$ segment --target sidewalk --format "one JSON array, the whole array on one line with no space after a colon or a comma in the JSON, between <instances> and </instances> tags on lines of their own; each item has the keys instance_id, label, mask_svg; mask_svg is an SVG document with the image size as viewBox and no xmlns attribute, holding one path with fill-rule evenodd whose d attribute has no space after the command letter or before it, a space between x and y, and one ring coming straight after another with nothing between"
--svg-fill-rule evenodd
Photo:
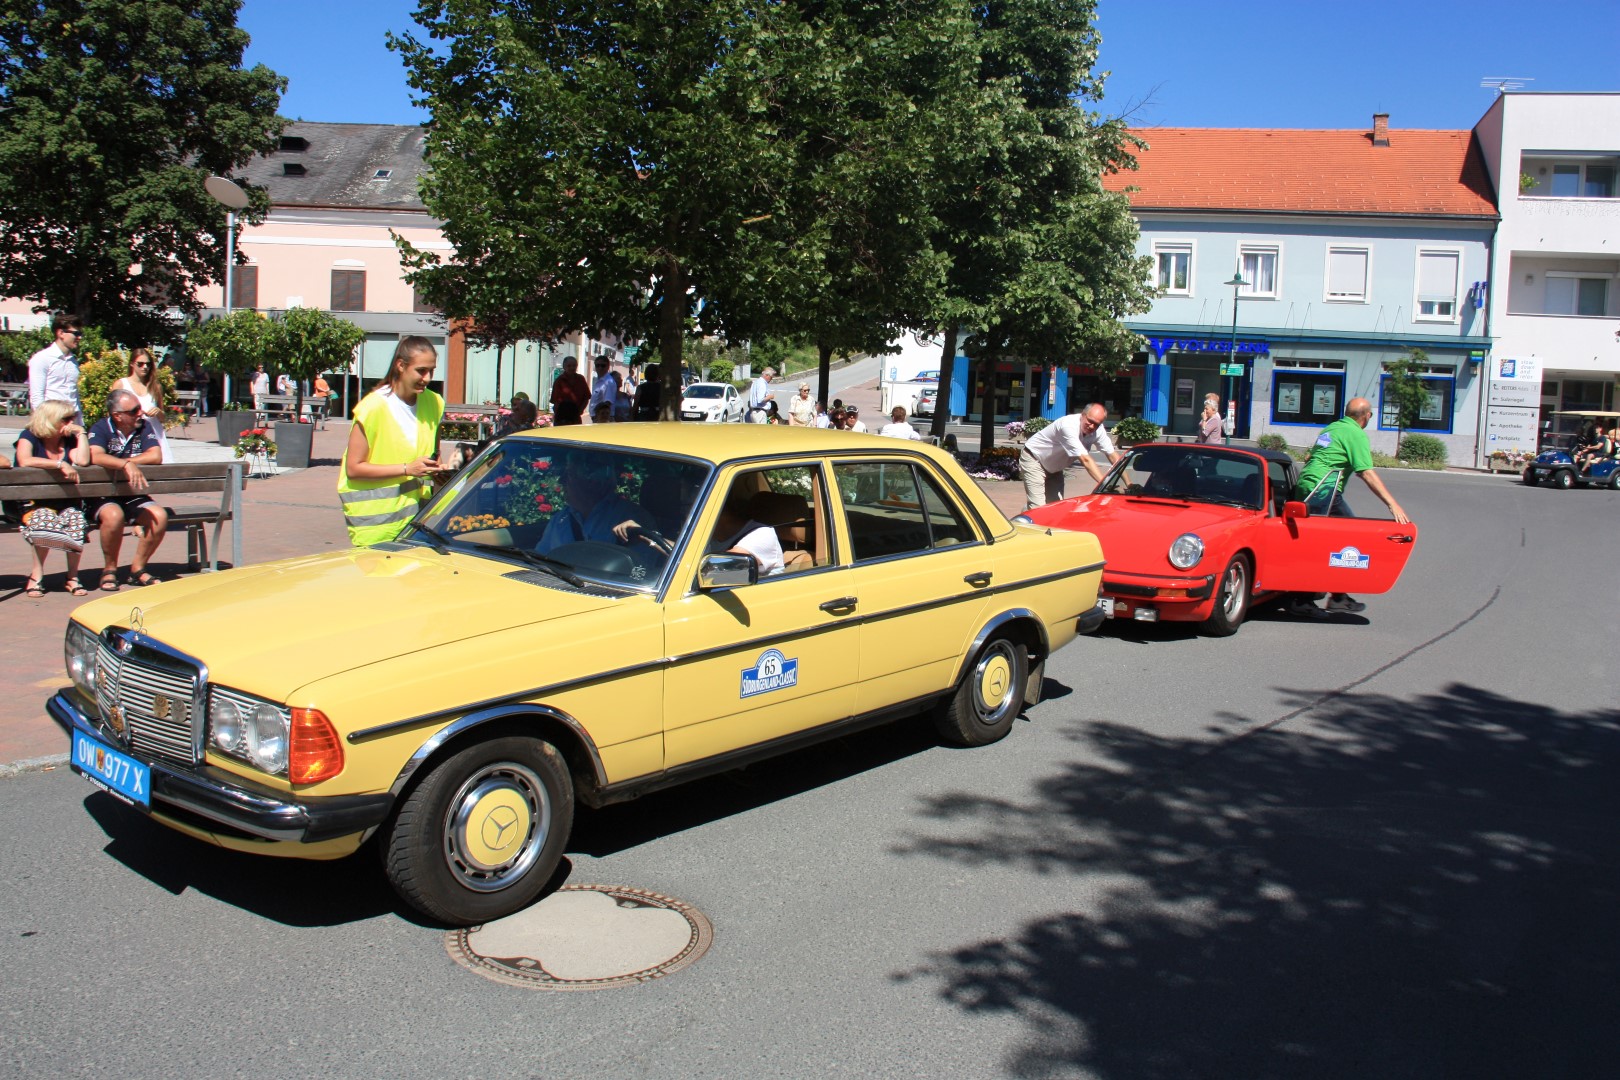
<instances>
[{"instance_id":1,"label":"sidewalk","mask_svg":"<svg viewBox=\"0 0 1620 1080\"><path fill-rule=\"evenodd\" d=\"M26 545L19 534L0 535L0 647L6 661L0 668L0 775L11 765L37 764L65 755L65 736L42 708L47 697L67 681L63 671L62 638L69 613L79 604L105 594L93 590L89 598L75 598L61 591L66 566L59 552L48 557L44 599L29 599L22 593L30 560ZM243 558L248 565L349 546L336 498L338 468L349 431L347 421L330 421L326 429L315 431L311 468L285 471L271 478L247 480L244 496ZM169 435L177 462L233 459L233 450L210 442L215 427L212 419L191 424L188 435ZM177 535L166 538L151 564L152 572L166 580L186 574L184 540ZM1009 516L1022 510L1022 487L1017 482L985 482L980 484ZM27 417L0 417L0 452L12 457L12 443ZM102 557L94 542L82 558L81 577L93 586ZM134 606L140 603L141 588L125 585L119 592ZM125 578L134 540L127 537L120 561ZM867 396L858 390L847 396L858 401ZM177 506L190 500L178 495L170 501ZM222 536L221 548L229 555L228 539ZM869 394L875 411L876 389Z\"/></svg>"}]
</instances>

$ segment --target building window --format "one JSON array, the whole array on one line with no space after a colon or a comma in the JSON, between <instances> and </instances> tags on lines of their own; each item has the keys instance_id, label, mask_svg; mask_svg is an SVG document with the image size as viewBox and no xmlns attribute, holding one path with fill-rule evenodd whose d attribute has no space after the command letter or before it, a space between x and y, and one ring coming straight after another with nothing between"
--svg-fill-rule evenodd
<instances>
[{"instance_id":1,"label":"building window","mask_svg":"<svg viewBox=\"0 0 1620 1080\"><path fill-rule=\"evenodd\" d=\"M1418 257L1416 311L1416 320L1455 322L1457 315L1457 286L1459 275L1460 253L1453 251L1420 251Z\"/></svg>"},{"instance_id":2,"label":"building window","mask_svg":"<svg viewBox=\"0 0 1620 1080\"><path fill-rule=\"evenodd\" d=\"M1342 416L1345 375L1343 363L1330 361L1298 362L1301 366L1275 369L1272 378L1271 423L1285 425L1306 425L1320 427Z\"/></svg>"},{"instance_id":3,"label":"building window","mask_svg":"<svg viewBox=\"0 0 1620 1080\"><path fill-rule=\"evenodd\" d=\"M1277 296L1278 265L1280 252L1276 246L1241 246L1239 252L1241 276L1246 285L1240 287L1240 295L1244 297L1263 298L1273 298Z\"/></svg>"},{"instance_id":4,"label":"building window","mask_svg":"<svg viewBox=\"0 0 1620 1080\"><path fill-rule=\"evenodd\" d=\"M1370 248L1329 246L1327 253L1326 300L1340 302L1366 302Z\"/></svg>"},{"instance_id":5,"label":"building window","mask_svg":"<svg viewBox=\"0 0 1620 1080\"><path fill-rule=\"evenodd\" d=\"M1154 244L1156 268L1156 286L1161 295L1191 296L1192 292L1192 265L1193 247L1191 243Z\"/></svg>"},{"instance_id":6,"label":"building window","mask_svg":"<svg viewBox=\"0 0 1620 1080\"><path fill-rule=\"evenodd\" d=\"M441 313L441 309L432 305L425 300L419 290L413 288L413 312L427 314L437 314Z\"/></svg>"},{"instance_id":7,"label":"building window","mask_svg":"<svg viewBox=\"0 0 1620 1080\"><path fill-rule=\"evenodd\" d=\"M1611 198L1615 197L1616 177L1616 168L1613 164L1583 163L1553 165L1550 195L1554 197L1573 198Z\"/></svg>"},{"instance_id":8,"label":"building window","mask_svg":"<svg viewBox=\"0 0 1620 1080\"><path fill-rule=\"evenodd\" d=\"M1452 416L1455 386L1454 368L1440 366L1417 369L1428 397L1418 417L1406 430L1442 433L1450 433L1454 430ZM1380 401L1379 430L1398 430L1398 405L1389 392L1390 375L1384 374L1380 380Z\"/></svg>"},{"instance_id":9,"label":"building window","mask_svg":"<svg viewBox=\"0 0 1620 1080\"><path fill-rule=\"evenodd\" d=\"M231 292L230 305L233 310L254 309L258 308L258 266L244 263L231 268Z\"/></svg>"},{"instance_id":10,"label":"building window","mask_svg":"<svg viewBox=\"0 0 1620 1080\"><path fill-rule=\"evenodd\" d=\"M331 298L330 311L365 311L366 272L362 270L352 270L334 269L331 273Z\"/></svg>"},{"instance_id":11,"label":"building window","mask_svg":"<svg viewBox=\"0 0 1620 1080\"><path fill-rule=\"evenodd\" d=\"M1545 314L1603 317L1608 314L1607 296L1611 277L1604 275L1586 275L1548 270L1545 275Z\"/></svg>"}]
</instances>

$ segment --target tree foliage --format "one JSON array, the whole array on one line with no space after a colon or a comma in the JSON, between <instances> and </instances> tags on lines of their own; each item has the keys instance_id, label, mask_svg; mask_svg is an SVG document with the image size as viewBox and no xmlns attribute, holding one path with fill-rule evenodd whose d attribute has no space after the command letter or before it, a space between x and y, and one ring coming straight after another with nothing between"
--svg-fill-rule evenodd
<instances>
[{"instance_id":1,"label":"tree foliage","mask_svg":"<svg viewBox=\"0 0 1620 1080\"><path fill-rule=\"evenodd\" d=\"M0 0L0 292L97 322L115 340L137 343L171 340L179 329L164 310L197 311L196 290L224 275L225 211L203 188L208 173L227 175L268 147L283 123L275 114L286 81L262 65L243 71L241 58L249 37L236 26L237 0ZM255 201L247 217L256 221L268 205L263 192L249 192Z\"/></svg>"},{"instance_id":2,"label":"tree foliage","mask_svg":"<svg viewBox=\"0 0 1620 1080\"><path fill-rule=\"evenodd\" d=\"M186 338L187 354L206 370L228 375L244 375L261 363L269 370L290 374L298 383L298 407L302 405L302 382L327 371L348 370L355 350L365 339L365 331L350 321L319 309L295 307L269 317L252 310L236 310L229 315L208 320L192 328Z\"/></svg>"},{"instance_id":3,"label":"tree foliage","mask_svg":"<svg viewBox=\"0 0 1620 1080\"><path fill-rule=\"evenodd\" d=\"M265 360L267 335L270 323L265 316L251 309L238 309L228 315L211 319L191 328L186 337L187 355L206 371L228 375L243 375Z\"/></svg>"},{"instance_id":4,"label":"tree foliage","mask_svg":"<svg viewBox=\"0 0 1620 1080\"><path fill-rule=\"evenodd\" d=\"M1422 410L1429 404L1429 392L1424 382L1423 373L1429 362L1426 352L1419 348L1414 348L1400 359L1383 365L1384 378L1382 395L1385 406L1394 405L1398 448L1404 440L1404 432L1419 420Z\"/></svg>"}]
</instances>

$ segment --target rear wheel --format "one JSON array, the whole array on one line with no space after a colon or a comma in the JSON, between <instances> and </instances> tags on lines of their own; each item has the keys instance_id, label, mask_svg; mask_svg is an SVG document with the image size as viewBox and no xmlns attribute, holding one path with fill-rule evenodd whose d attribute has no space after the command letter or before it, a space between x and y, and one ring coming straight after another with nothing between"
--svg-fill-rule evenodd
<instances>
[{"instance_id":1,"label":"rear wheel","mask_svg":"<svg viewBox=\"0 0 1620 1080\"><path fill-rule=\"evenodd\" d=\"M483 923L519 911L535 899L557 868L571 828L574 808L571 778L561 754L547 742L523 737L504 737L469 746L436 765L400 806L382 847L387 875L396 892L410 905L430 917L455 925Z\"/></svg>"},{"instance_id":2,"label":"rear wheel","mask_svg":"<svg viewBox=\"0 0 1620 1080\"><path fill-rule=\"evenodd\" d=\"M1524 471L1523 476L1523 481L1526 485L1535 486L1538 482L1539 478L1533 466L1527 466Z\"/></svg>"},{"instance_id":3,"label":"rear wheel","mask_svg":"<svg viewBox=\"0 0 1620 1080\"><path fill-rule=\"evenodd\" d=\"M940 710L935 723L943 740L959 746L983 746L1005 737L1023 705L1023 692L1028 675L1027 659L1022 645L1004 636L996 636L985 644L965 673L953 696Z\"/></svg>"},{"instance_id":4,"label":"rear wheel","mask_svg":"<svg viewBox=\"0 0 1620 1080\"><path fill-rule=\"evenodd\" d=\"M1567 469L1561 469L1553 474L1552 481L1553 486L1562 490L1569 490L1574 484L1574 475L1572 471Z\"/></svg>"},{"instance_id":5,"label":"rear wheel","mask_svg":"<svg viewBox=\"0 0 1620 1080\"><path fill-rule=\"evenodd\" d=\"M1207 636L1229 636L1235 633L1245 618L1249 606L1250 568L1245 555L1237 554L1229 562L1218 583L1214 607L1209 618L1200 625L1200 631Z\"/></svg>"}]
</instances>

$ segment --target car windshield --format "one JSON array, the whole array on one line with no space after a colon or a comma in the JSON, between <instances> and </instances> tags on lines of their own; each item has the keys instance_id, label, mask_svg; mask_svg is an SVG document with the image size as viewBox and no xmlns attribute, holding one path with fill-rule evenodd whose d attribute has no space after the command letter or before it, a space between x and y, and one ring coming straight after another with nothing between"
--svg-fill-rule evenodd
<instances>
[{"instance_id":1,"label":"car windshield","mask_svg":"<svg viewBox=\"0 0 1620 1080\"><path fill-rule=\"evenodd\" d=\"M688 526L697 497L713 468L709 464L625 449L530 438L509 438L496 443L459 475L422 518L417 534L430 541L436 535L459 548L481 549L536 566L537 571L576 584L582 579L635 589L656 587Z\"/></svg>"},{"instance_id":2,"label":"car windshield","mask_svg":"<svg viewBox=\"0 0 1620 1080\"><path fill-rule=\"evenodd\" d=\"M1260 509L1264 504L1265 485L1261 462L1251 455L1201 447L1153 445L1130 450L1098 489L1098 493L1163 498L1185 501L1217 503Z\"/></svg>"},{"instance_id":3,"label":"car windshield","mask_svg":"<svg viewBox=\"0 0 1620 1080\"><path fill-rule=\"evenodd\" d=\"M687 388L684 395L689 399L715 399L723 397L725 388L718 385L695 385Z\"/></svg>"}]
</instances>

